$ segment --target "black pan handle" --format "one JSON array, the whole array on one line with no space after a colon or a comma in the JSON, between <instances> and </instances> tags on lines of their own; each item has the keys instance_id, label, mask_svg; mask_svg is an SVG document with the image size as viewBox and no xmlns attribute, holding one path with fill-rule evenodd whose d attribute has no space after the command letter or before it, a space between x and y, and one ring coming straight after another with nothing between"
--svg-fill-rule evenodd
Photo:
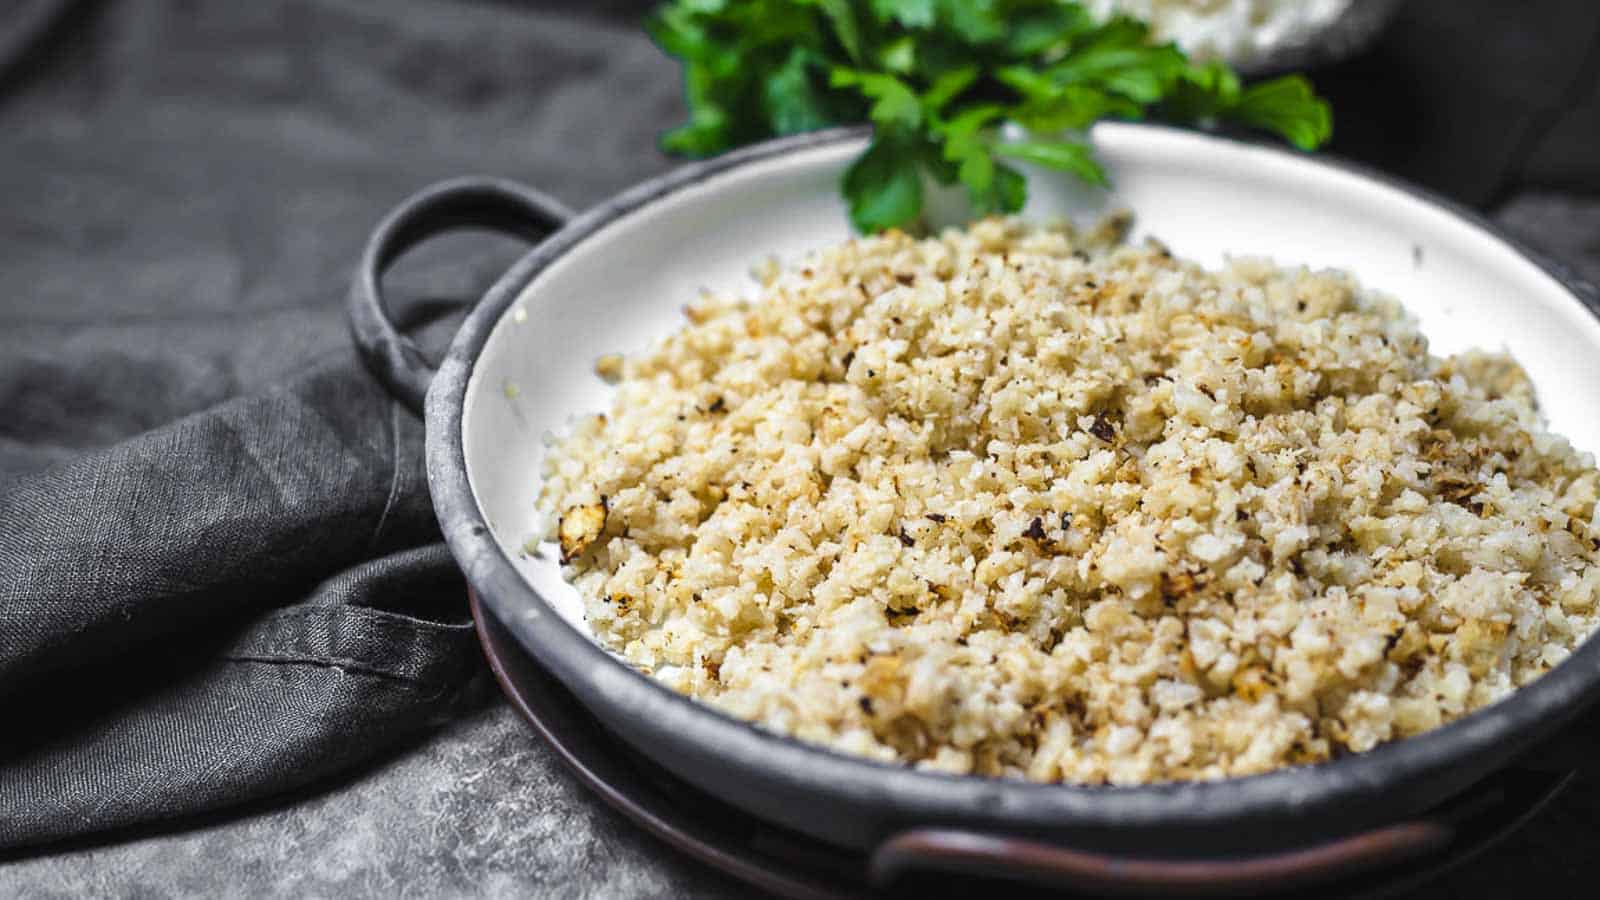
<instances>
[{"instance_id":1,"label":"black pan handle","mask_svg":"<svg viewBox=\"0 0 1600 900\"><path fill-rule=\"evenodd\" d=\"M1022 838L983 834L959 829L921 828L903 832L882 843L869 858L869 873L874 884L885 888L908 874L952 873L992 878L998 875L1063 890L1093 895L1242 896L1303 887L1423 855L1446 845L1455 833L1449 822L1426 819L1373 829L1306 848L1216 860L1189 860L1131 857L1071 848Z\"/></svg>"},{"instance_id":2,"label":"black pan handle","mask_svg":"<svg viewBox=\"0 0 1600 900\"><path fill-rule=\"evenodd\" d=\"M436 183L407 198L383 218L370 236L353 279L347 302L347 313L355 343L369 369L399 402L421 415L428 385L437 368L411 339L399 331L388 315L380 285L381 276L399 256L422 241L446 231L467 228L495 231L537 242L564 224L573 214L563 205L545 194L509 180L482 176L469 176Z\"/></svg>"}]
</instances>

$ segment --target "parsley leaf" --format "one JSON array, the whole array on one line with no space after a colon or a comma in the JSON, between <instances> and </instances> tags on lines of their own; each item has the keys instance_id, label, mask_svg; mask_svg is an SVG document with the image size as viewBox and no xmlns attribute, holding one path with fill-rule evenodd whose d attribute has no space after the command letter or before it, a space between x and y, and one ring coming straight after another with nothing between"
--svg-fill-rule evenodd
<instances>
[{"instance_id":1,"label":"parsley leaf","mask_svg":"<svg viewBox=\"0 0 1600 900\"><path fill-rule=\"evenodd\" d=\"M880 23L896 22L908 29L926 28L932 25L935 19L935 0L871 0L871 8Z\"/></svg>"},{"instance_id":2,"label":"parsley leaf","mask_svg":"<svg viewBox=\"0 0 1600 900\"><path fill-rule=\"evenodd\" d=\"M1084 3L1067 0L667 0L648 17L645 28L664 51L682 62L689 121L663 134L663 150L700 158L769 137L841 124L871 122L875 133L869 147L850 167L841 184L854 226L863 231L915 226L922 211L924 178L964 186L975 213L1014 212L1026 202L1025 176L1002 160L1020 160L1102 185L1107 178L1082 132L1099 119L1154 119L1209 127L1227 123L1268 132L1306 151L1323 145L1332 136L1332 111L1302 76L1288 76L1247 86L1223 63L1192 64L1177 47L1153 43L1147 25L1126 15L1097 20ZM1030 136L1000 140L1000 127L1010 122Z\"/></svg>"},{"instance_id":3,"label":"parsley leaf","mask_svg":"<svg viewBox=\"0 0 1600 900\"><path fill-rule=\"evenodd\" d=\"M873 123L882 128L902 128L913 130L920 126L922 118L922 106L915 92L896 76L884 73L866 72L839 67L832 70L829 83L834 88L847 87L854 88L873 101L867 115Z\"/></svg>"},{"instance_id":4,"label":"parsley leaf","mask_svg":"<svg viewBox=\"0 0 1600 900\"><path fill-rule=\"evenodd\" d=\"M1224 111L1229 117L1243 124L1255 126L1278 134L1302 150L1313 150L1332 137L1332 111L1326 103L1317 98L1310 83L1301 76L1286 76L1249 87L1240 94L1237 101Z\"/></svg>"},{"instance_id":5,"label":"parsley leaf","mask_svg":"<svg viewBox=\"0 0 1600 900\"><path fill-rule=\"evenodd\" d=\"M937 3L939 24L970 45L980 45L997 40L1004 35L1006 24L1004 13L997 0L941 0Z\"/></svg>"},{"instance_id":6,"label":"parsley leaf","mask_svg":"<svg viewBox=\"0 0 1600 900\"><path fill-rule=\"evenodd\" d=\"M922 94L921 103L930 113L936 113L941 110L975 82L980 74L977 66L970 65L948 71L934 78L929 88Z\"/></svg>"},{"instance_id":7,"label":"parsley leaf","mask_svg":"<svg viewBox=\"0 0 1600 900\"><path fill-rule=\"evenodd\" d=\"M862 61L862 39L855 9L855 4L848 0L800 0L806 3L815 3L824 13L832 27L834 35L852 61Z\"/></svg>"},{"instance_id":8,"label":"parsley leaf","mask_svg":"<svg viewBox=\"0 0 1600 900\"><path fill-rule=\"evenodd\" d=\"M821 129L831 124L831 116L824 96L812 80L814 54L805 47L795 47L782 66L775 70L763 87L763 102L767 120L775 134L782 135Z\"/></svg>"},{"instance_id":9,"label":"parsley leaf","mask_svg":"<svg viewBox=\"0 0 1600 900\"><path fill-rule=\"evenodd\" d=\"M1016 142L996 144L994 150L999 154L1074 174L1086 182L1098 185L1107 185L1106 175L1087 145L1078 142L1065 140L1053 142Z\"/></svg>"},{"instance_id":10,"label":"parsley leaf","mask_svg":"<svg viewBox=\"0 0 1600 900\"><path fill-rule=\"evenodd\" d=\"M843 177L842 187L849 202L852 223L861 231L870 233L905 224L917 217L922 207L922 183L914 150L904 137L892 135L877 135L865 153L848 168Z\"/></svg>"}]
</instances>

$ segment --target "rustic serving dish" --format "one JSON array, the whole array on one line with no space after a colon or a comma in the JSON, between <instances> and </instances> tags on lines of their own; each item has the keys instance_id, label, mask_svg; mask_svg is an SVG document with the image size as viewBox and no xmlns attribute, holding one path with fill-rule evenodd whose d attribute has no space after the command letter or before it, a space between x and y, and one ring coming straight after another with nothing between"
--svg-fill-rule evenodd
<instances>
[{"instance_id":1,"label":"rustic serving dish","mask_svg":"<svg viewBox=\"0 0 1600 900\"><path fill-rule=\"evenodd\" d=\"M402 402L426 413L429 484L443 532L473 589L519 643L618 737L684 781L754 815L839 846L870 852L934 828L944 845L907 852L998 852L1047 871L1069 853L1179 867L1220 855L1271 860L1287 848L1326 847L1373 863L1427 848L1425 833L1392 834L1393 824L1458 793L1552 733L1600 693L1600 642L1588 642L1554 670L1507 700L1434 731L1329 763L1216 782L1125 787L1086 787L935 774L848 757L766 732L678 695L613 658L592 640L553 553L533 553L542 436L607 403L609 388L593 375L593 360L606 353L635 351L677 326L681 306L703 287L735 289L748 284L750 265L773 254L786 259L849 236L836 182L866 138L859 130L834 130L769 142L666 174L574 218L544 195L505 181L476 178L443 183L408 199L381 223L368 246L349 299L354 334L373 370ZM1584 449L1600 448L1600 327L1595 290L1462 209L1354 167L1247 143L1148 125L1102 124L1091 135L1116 187L1110 195L1045 172L1030 172L1029 216L1090 217L1109 206L1128 206L1138 217L1136 232L1158 234L1180 255L1215 264L1230 251L1351 270L1367 285L1396 295L1418 316L1435 352L1503 346L1526 365L1552 427ZM444 229L482 226L541 239L472 308L438 370L388 321L377 282L384 268L406 248Z\"/></svg>"}]
</instances>

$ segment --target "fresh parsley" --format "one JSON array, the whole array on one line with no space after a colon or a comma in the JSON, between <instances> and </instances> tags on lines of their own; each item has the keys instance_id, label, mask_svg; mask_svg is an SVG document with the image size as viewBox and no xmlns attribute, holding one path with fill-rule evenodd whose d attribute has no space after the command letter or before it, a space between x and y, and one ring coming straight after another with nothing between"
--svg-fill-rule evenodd
<instances>
[{"instance_id":1,"label":"fresh parsley","mask_svg":"<svg viewBox=\"0 0 1600 900\"><path fill-rule=\"evenodd\" d=\"M963 184L977 213L1016 212L1026 200L1026 181L1007 160L1021 160L1069 173L1088 182L1105 183L1106 175L1081 134L1101 118L1210 124L1228 122L1272 133L1307 151L1319 147L1332 135L1331 109L1302 76L1287 76L1246 86L1227 65L1191 62L1176 46L1153 44L1146 24L1128 17L1098 21L1080 3L1061 0L670 0L655 11L646 25L659 46L682 62L690 120L662 136L664 150L700 158L766 138L841 124L871 122L875 131L868 149L847 169L841 186L855 226L864 233L915 223L922 210L924 173L943 185ZM1030 134L1028 140L1003 140L1000 127L1010 121Z\"/></svg>"}]
</instances>

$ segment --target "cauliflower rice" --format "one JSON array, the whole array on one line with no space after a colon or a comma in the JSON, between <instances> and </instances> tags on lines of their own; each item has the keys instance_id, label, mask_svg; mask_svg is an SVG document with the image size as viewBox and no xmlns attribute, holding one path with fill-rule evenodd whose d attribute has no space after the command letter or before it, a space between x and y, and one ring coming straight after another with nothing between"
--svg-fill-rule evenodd
<instances>
[{"instance_id":1,"label":"cauliflower rice","mask_svg":"<svg viewBox=\"0 0 1600 900\"><path fill-rule=\"evenodd\" d=\"M1341 18L1350 8L1353 0L1088 0L1087 7L1101 20L1117 13L1133 16L1149 24L1156 42L1174 41L1188 53L1200 59L1220 58L1241 65L1266 57L1279 48L1305 43Z\"/></svg>"},{"instance_id":2,"label":"cauliflower rice","mask_svg":"<svg viewBox=\"0 0 1600 900\"><path fill-rule=\"evenodd\" d=\"M1158 244L1123 246L1114 221L1087 233L989 219L924 241L897 232L842 244L787 270L765 267L759 297L705 296L685 310L689 324L643 356L600 362L619 389L611 411L582 420L548 452L541 500L598 640L671 687L766 728L850 753L949 772L1116 784L1243 775L1335 757L1430 729L1504 697L1557 664L1594 628L1600 579L1594 460L1542 428L1529 381L1511 358L1477 352L1437 359L1397 302L1364 291L1348 276L1236 259L1216 272L1176 259Z\"/></svg>"}]
</instances>

